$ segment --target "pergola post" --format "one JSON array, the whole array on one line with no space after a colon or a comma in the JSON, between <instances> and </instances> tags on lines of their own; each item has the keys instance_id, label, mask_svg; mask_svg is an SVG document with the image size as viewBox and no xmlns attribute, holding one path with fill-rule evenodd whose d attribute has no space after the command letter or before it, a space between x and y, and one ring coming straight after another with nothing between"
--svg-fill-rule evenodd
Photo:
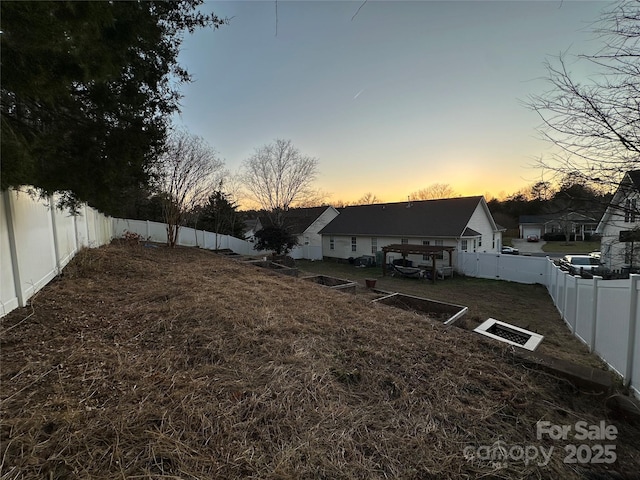
<instances>
[{"instance_id":1,"label":"pergola post","mask_svg":"<svg viewBox=\"0 0 640 480\"><path fill-rule=\"evenodd\" d=\"M431 255L432 263L432 283L435 284L437 275L436 264L436 258L435 254L433 254Z\"/></svg>"},{"instance_id":2,"label":"pergola post","mask_svg":"<svg viewBox=\"0 0 640 480\"><path fill-rule=\"evenodd\" d=\"M383 261L382 270L383 276L386 276L386 263L387 265L386 259L387 255L387 251L383 248Z\"/></svg>"}]
</instances>

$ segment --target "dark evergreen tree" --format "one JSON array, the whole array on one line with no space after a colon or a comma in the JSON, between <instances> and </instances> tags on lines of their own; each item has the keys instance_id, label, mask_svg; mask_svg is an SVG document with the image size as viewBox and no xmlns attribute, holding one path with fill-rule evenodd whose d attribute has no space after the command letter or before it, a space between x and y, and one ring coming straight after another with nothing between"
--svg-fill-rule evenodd
<instances>
[{"instance_id":1,"label":"dark evergreen tree","mask_svg":"<svg viewBox=\"0 0 640 480\"><path fill-rule=\"evenodd\" d=\"M256 242L253 249L260 250L272 250L277 255L287 254L297 243L297 238L286 230L286 228L274 225L270 226L267 226L255 233Z\"/></svg>"},{"instance_id":2,"label":"dark evergreen tree","mask_svg":"<svg viewBox=\"0 0 640 480\"><path fill-rule=\"evenodd\" d=\"M195 208L190 214L188 225L195 228L225 235L229 235L242 238L244 231L243 223L239 213L237 211L237 204L229 200L227 195L219 190L209 196L207 203L204 206Z\"/></svg>"},{"instance_id":3,"label":"dark evergreen tree","mask_svg":"<svg viewBox=\"0 0 640 480\"><path fill-rule=\"evenodd\" d=\"M150 182L150 164L163 146L171 114L179 108L179 83L190 81L189 74L177 62L183 32L209 26L215 28L226 22L213 15L203 15L196 10L202 0L179 0L170 2L156 1L134 2L28 2L4 1L0 3L0 19L2 59L1 79L2 189L31 184L43 194L63 192L62 203L71 206L83 200L107 213L114 211L122 196L132 190L145 188Z\"/></svg>"}]
</instances>

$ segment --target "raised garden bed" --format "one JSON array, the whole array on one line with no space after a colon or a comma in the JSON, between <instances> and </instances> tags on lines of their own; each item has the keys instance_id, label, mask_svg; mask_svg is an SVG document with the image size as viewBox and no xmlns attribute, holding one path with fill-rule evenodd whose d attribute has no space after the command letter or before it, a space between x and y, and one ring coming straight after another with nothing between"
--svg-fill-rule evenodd
<instances>
[{"instance_id":1,"label":"raised garden bed","mask_svg":"<svg viewBox=\"0 0 640 480\"><path fill-rule=\"evenodd\" d=\"M248 260L247 263L263 268L271 270L284 275L298 277L298 269L289 267L267 260Z\"/></svg>"},{"instance_id":2,"label":"raised garden bed","mask_svg":"<svg viewBox=\"0 0 640 480\"><path fill-rule=\"evenodd\" d=\"M310 281L330 288L336 290L346 293L356 294L357 283L352 281L323 275L315 275L313 276L303 277L303 280Z\"/></svg>"},{"instance_id":3,"label":"raised garden bed","mask_svg":"<svg viewBox=\"0 0 640 480\"><path fill-rule=\"evenodd\" d=\"M426 316L431 319L440 321L446 325L451 325L467 313L468 307L436 301L425 298L398 293L393 293L372 301L376 302L410 311Z\"/></svg>"}]
</instances>

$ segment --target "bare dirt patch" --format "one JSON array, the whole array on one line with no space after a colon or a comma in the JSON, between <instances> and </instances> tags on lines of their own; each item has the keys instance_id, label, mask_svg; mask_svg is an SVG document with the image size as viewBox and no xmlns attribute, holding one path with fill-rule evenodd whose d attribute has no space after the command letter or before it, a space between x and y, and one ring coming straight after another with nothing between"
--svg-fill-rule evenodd
<instances>
[{"instance_id":1,"label":"bare dirt patch","mask_svg":"<svg viewBox=\"0 0 640 480\"><path fill-rule=\"evenodd\" d=\"M624 420L609 417L605 395L584 395L569 383L518 364L505 348L456 328L447 328L414 314L319 286L195 249L144 248L114 245L81 252L59 277L36 296L32 308L16 310L2 320L0 334L2 367L1 420L2 460L0 478L12 478L340 478L582 478L586 473L635 475L640 461L640 428ZM539 419L566 426L581 420L593 425L605 419L618 427L615 464L564 464L566 443L590 443L535 438ZM520 460L494 461L464 456L465 449L497 444L555 448L546 467Z\"/></svg>"}]
</instances>

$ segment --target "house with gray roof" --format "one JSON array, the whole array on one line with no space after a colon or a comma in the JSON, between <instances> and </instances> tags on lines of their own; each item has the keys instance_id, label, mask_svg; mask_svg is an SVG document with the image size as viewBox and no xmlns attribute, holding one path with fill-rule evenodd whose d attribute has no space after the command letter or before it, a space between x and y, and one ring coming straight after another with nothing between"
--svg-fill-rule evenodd
<instances>
[{"instance_id":1,"label":"house with gray roof","mask_svg":"<svg viewBox=\"0 0 640 480\"><path fill-rule=\"evenodd\" d=\"M492 217L484 197L480 196L352 206L341 209L339 214L319 232L322 236L322 253L325 258L346 259L369 255L376 255L386 246L394 244L406 244L455 247L456 251L477 252L500 252L502 244L502 233ZM417 265L430 261L427 256L413 255L409 259ZM445 260L441 254L437 259L439 266L444 266Z\"/></svg>"},{"instance_id":2,"label":"house with gray roof","mask_svg":"<svg viewBox=\"0 0 640 480\"><path fill-rule=\"evenodd\" d=\"M520 238L526 238L531 235L535 235L542 239L545 234L569 235L570 240L579 240L583 241L589 238L594 233L598 223L596 219L591 216L572 211L537 215L522 215L519 219L519 230Z\"/></svg>"},{"instance_id":3,"label":"house with gray roof","mask_svg":"<svg viewBox=\"0 0 640 480\"><path fill-rule=\"evenodd\" d=\"M294 259L322 260L322 240L319 231L335 218L339 213L333 206L321 206L319 207L297 208L287 210L284 215L284 220L285 226L290 233L296 235L298 243L289 254Z\"/></svg>"},{"instance_id":4,"label":"house with gray roof","mask_svg":"<svg viewBox=\"0 0 640 480\"><path fill-rule=\"evenodd\" d=\"M601 251L600 262L612 270L627 269L634 271L640 267L640 170L634 170L626 173L619 185L610 203L597 226L597 233L601 235Z\"/></svg>"}]
</instances>

